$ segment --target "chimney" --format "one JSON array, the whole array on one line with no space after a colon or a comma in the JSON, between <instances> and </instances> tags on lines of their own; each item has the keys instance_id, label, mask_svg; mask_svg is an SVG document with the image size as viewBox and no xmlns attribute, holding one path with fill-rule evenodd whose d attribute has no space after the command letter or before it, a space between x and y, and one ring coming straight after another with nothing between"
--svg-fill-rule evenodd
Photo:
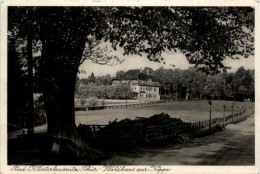
<instances>
[{"instance_id":1,"label":"chimney","mask_svg":"<svg viewBox=\"0 0 260 174\"><path fill-rule=\"evenodd\" d=\"M147 68L147 75L149 75L149 70Z\"/></svg>"},{"instance_id":2,"label":"chimney","mask_svg":"<svg viewBox=\"0 0 260 174\"><path fill-rule=\"evenodd\" d=\"M142 70L142 69L140 66L140 74Z\"/></svg>"}]
</instances>

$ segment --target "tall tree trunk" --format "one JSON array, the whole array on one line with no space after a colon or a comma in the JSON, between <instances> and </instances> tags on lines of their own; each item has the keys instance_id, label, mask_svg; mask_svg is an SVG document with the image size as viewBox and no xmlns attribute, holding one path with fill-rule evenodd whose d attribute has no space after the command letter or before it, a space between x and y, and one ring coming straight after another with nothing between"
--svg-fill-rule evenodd
<instances>
[{"instance_id":1,"label":"tall tree trunk","mask_svg":"<svg viewBox=\"0 0 260 174\"><path fill-rule=\"evenodd\" d=\"M188 84L186 80L186 97L185 95L186 102L188 100L189 90Z\"/></svg>"},{"instance_id":2,"label":"tall tree trunk","mask_svg":"<svg viewBox=\"0 0 260 174\"><path fill-rule=\"evenodd\" d=\"M34 117L34 111L33 94L33 63L32 56L32 35L32 23L31 19L32 17L31 12L32 14L31 9L29 9L27 10L28 16L28 23L27 40L27 52L28 70L28 133L31 134L35 131L33 129L34 125L34 121L33 123Z\"/></svg>"},{"instance_id":3,"label":"tall tree trunk","mask_svg":"<svg viewBox=\"0 0 260 174\"><path fill-rule=\"evenodd\" d=\"M183 88L181 84L180 94L178 95L180 95L179 100L180 101L181 100Z\"/></svg>"},{"instance_id":4,"label":"tall tree trunk","mask_svg":"<svg viewBox=\"0 0 260 174\"><path fill-rule=\"evenodd\" d=\"M44 99L46 111L48 122L48 133L59 137L63 137L72 138L74 134L75 122L74 101L74 89L72 85L75 83L72 78L66 78L66 83L61 81L65 81L54 77L52 77L56 79L57 83L48 90L43 92Z\"/></svg>"},{"instance_id":5,"label":"tall tree trunk","mask_svg":"<svg viewBox=\"0 0 260 174\"><path fill-rule=\"evenodd\" d=\"M74 52L82 52L77 56L73 57L69 55L64 54L64 51L59 49L51 44L43 44L42 51L42 57L40 71L41 80L43 85L42 89L43 93L45 108L47 116L48 124L48 133L53 139L51 147L51 154L58 158L58 160L65 160L65 162L70 161L74 162L78 160L84 155L86 159L93 160L93 153L97 153L90 149L77 132L75 122L74 99L75 88L75 84L77 73L78 66L80 65L81 56L84 48L79 47L69 51Z\"/></svg>"},{"instance_id":6,"label":"tall tree trunk","mask_svg":"<svg viewBox=\"0 0 260 174\"><path fill-rule=\"evenodd\" d=\"M174 86L172 86L172 98L175 99L175 93Z\"/></svg>"},{"instance_id":7,"label":"tall tree trunk","mask_svg":"<svg viewBox=\"0 0 260 174\"><path fill-rule=\"evenodd\" d=\"M233 99L235 102L236 96L235 86L233 92L234 97L233 95Z\"/></svg>"}]
</instances>

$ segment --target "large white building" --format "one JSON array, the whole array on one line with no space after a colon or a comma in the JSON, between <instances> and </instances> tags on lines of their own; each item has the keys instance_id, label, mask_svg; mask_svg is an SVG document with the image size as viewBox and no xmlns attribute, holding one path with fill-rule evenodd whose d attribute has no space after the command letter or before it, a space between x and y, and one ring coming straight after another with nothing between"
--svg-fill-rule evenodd
<instances>
[{"instance_id":1,"label":"large white building","mask_svg":"<svg viewBox=\"0 0 260 174\"><path fill-rule=\"evenodd\" d=\"M134 70L129 70L122 75L118 78L113 79L113 81L112 85L118 84L120 83L129 84L133 92L133 98L139 100L160 100L160 96L159 91L160 84L158 80L153 76L148 73L147 74L143 73L141 73L139 69L132 69Z\"/></svg>"}]
</instances>

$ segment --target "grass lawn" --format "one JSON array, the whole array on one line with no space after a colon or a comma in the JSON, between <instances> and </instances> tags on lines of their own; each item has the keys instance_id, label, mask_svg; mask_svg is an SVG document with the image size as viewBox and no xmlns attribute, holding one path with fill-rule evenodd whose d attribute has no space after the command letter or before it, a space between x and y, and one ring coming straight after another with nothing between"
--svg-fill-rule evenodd
<instances>
[{"instance_id":1,"label":"grass lawn","mask_svg":"<svg viewBox=\"0 0 260 174\"><path fill-rule=\"evenodd\" d=\"M162 113L162 112L167 113L172 117L179 118L186 122L194 122L208 120L209 118L209 106L208 101L204 100L200 101L185 101L168 103L154 104L149 105L145 106L131 107L119 109L110 109L91 111L76 111L76 124L82 123L83 124L107 124L111 121L115 120L119 121L126 118L133 119L138 116L141 117L149 117L155 114ZM212 118L223 118L223 105L231 106L233 102L231 101L222 101L216 100L212 102ZM254 104L256 103L250 102L235 102L235 109L242 106L247 108L254 111ZM231 114L231 110L225 113L227 115Z\"/></svg>"}]
</instances>

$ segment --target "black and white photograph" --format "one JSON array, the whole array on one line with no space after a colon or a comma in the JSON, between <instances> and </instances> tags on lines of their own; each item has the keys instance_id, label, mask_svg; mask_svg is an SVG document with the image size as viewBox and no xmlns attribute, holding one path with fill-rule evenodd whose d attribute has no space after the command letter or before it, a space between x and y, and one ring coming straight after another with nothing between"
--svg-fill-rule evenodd
<instances>
[{"instance_id":1,"label":"black and white photograph","mask_svg":"<svg viewBox=\"0 0 260 174\"><path fill-rule=\"evenodd\" d=\"M106 166L101 170L111 172L138 172L138 169L130 166L149 166L139 171L143 173L174 173L174 169L163 170L163 166L227 166L258 167L258 118L257 111L258 97L257 74L259 61L256 57L256 14L258 9L254 3L246 5L187 5L164 4L128 5L109 4L101 5L50 5L46 2L40 5L32 5L28 3L6 5L6 43L6 56L1 55L1 59L6 59L6 64L0 66L6 69L6 82L1 77L1 85L6 85L6 100L2 98L6 105L1 106L1 110L6 106L6 115L0 115L6 118L6 124L1 123L1 131L6 126L5 148L7 165L14 171L19 171L19 166L26 166L30 172L34 165L42 167L51 166Z\"/></svg>"}]
</instances>

